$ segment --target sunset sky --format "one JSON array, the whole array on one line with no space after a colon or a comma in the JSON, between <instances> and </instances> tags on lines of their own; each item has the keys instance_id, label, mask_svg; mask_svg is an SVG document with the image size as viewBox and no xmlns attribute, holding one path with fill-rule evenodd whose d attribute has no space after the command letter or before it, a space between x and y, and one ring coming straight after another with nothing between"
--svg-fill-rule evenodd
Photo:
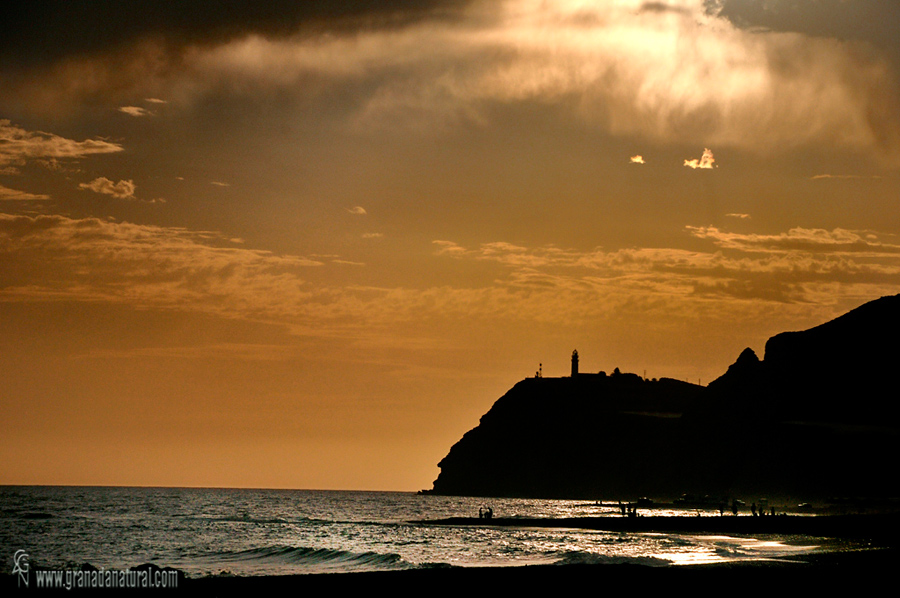
<instances>
[{"instance_id":1,"label":"sunset sky","mask_svg":"<svg viewBox=\"0 0 900 598\"><path fill-rule=\"evenodd\" d=\"M567 376L572 349L579 350L582 371L620 370L705 383L720 376L748 345L762 358L765 340L780 331L810 328L880 296L900 293L900 4L894 0L514 0L89 2L19 0L0 25L0 484L81 484L418 490L430 486L447 451L509 387L543 367L544 376Z\"/></svg>"}]
</instances>

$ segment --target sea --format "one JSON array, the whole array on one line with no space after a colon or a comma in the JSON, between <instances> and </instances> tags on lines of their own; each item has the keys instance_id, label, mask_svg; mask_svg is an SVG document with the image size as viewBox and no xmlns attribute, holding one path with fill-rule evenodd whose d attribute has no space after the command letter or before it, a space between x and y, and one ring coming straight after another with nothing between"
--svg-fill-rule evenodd
<instances>
[{"instance_id":1,"label":"sea","mask_svg":"<svg viewBox=\"0 0 900 598\"><path fill-rule=\"evenodd\" d=\"M75 569L87 564L106 570L121 570L147 563L179 569L190 577L312 574L445 567L495 567L581 563L637 563L654 566L779 559L853 547L821 537L742 537L657 533L624 533L550 527L433 524L426 521L452 517L477 517L480 509L490 507L497 518L622 517L618 506L589 501L448 497L399 492L366 492L250 489L0 486L0 556L4 573L12 573L15 553L23 550L32 565L52 569ZM642 515L719 516L719 511L696 509L644 509Z\"/></svg>"}]
</instances>

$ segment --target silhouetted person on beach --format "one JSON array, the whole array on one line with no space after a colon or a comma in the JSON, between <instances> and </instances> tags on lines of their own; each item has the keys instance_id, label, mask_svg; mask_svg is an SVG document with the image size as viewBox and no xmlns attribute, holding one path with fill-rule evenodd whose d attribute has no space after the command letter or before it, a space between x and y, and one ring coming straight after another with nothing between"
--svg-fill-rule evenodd
<instances>
[{"instance_id":1,"label":"silhouetted person on beach","mask_svg":"<svg viewBox=\"0 0 900 598\"><path fill-rule=\"evenodd\" d=\"M734 516L738 516L738 508L737 499L733 499L731 507L732 512Z\"/></svg>"},{"instance_id":2,"label":"silhouetted person on beach","mask_svg":"<svg viewBox=\"0 0 900 598\"><path fill-rule=\"evenodd\" d=\"M757 507L755 502L751 504L751 512L753 516L757 516Z\"/></svg>"}]
</instances>

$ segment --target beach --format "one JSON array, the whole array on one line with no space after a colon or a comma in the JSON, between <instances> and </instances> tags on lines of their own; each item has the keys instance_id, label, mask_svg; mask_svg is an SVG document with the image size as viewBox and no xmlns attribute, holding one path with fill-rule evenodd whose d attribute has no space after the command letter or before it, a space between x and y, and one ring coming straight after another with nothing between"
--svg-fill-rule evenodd
<instances>
[{"instance_id":1,"label":"beach","mask_svg":"<svg viewBox=\"0 0 900 598\"><path fill-rule=\"evenodd\" d=\"M772 516L720 515L718 510L688 509L660 505L640 510L635 517L622 517L617 504L592 501L429 496L412 493L180 488L0 487L0 554L4 586L17 589L22 585L13 563L28 565L29 591L39 590L37 573L46 581L50 571L69 576L71 591L105 582L104 593L115 592L108 579L133 580L135 571L176 575L151 591L209 595L385 588L418 593L444 587L459 591L484 585L533 590L581 580L594 584L636 584L646 588L726 586L764 590L768 585L786 583L825 588L889 575L896 560L897 514L814 515L797 513ZM485 505L495 514L491 519L476 517Z\"/></svg>"},{"instance_id":2,"label":"beach","mask_svg":"<svg viewBox=\"0 0 900 598\"><path fill-rule=\"evenodd\" d=\"M184 590L198 593L310 591L376 591L380 589L413 593L435 588L461 592L476 588L502 588L506 591L557 592L564 588L619 589L632 587L634 591L708 590L733 595L770 592L777 588L791 587L804 591L862 591L881 580L893 579L899 553L896 547L890 545L897 531L897 515L803 517L679 517L585 518L578 520L483 520L464 518L446 521L444 525L470 525L611 528L620 531L639 529L644 533L661 533L676 530L697 533L746 533L755 529L776 530L784 536L795 534L864 539L867 547L853 550L815 553L778 559L684 565L647 565L634 563L545 565L493 567L451 567L363 573L230 578L212 577L185 580Z\"/></svg>"},{"instance_id":3,"label":"beach","mask_svg":"<svg viewBox=\"0 0 900 598\"><path fill-rule=\"evenodd\" d=\"M436 591L462 592L480 588L501 589L505 592L553 592L623 590L645 593L679 590L714 592L727 595L765 594L785 587L799 592L822 591L864 592L877 587L880 582L893 580L898 551L889 547L869 550L819 555L796 560L677 566L651 566L631 564L589 565L552 565L509 567L456 567L349 573L231 577L213 576L180 579L177 588L138 590L57 590L64 593L113 595L130 593L196 595L276 595L316 592L371 592L386 591L408 595ZM36 591L34 587L23 589L15 576L4 574L2 586L13 590ZM38 593L53 592L45 589Z\"/></svg>"}]
</instances>

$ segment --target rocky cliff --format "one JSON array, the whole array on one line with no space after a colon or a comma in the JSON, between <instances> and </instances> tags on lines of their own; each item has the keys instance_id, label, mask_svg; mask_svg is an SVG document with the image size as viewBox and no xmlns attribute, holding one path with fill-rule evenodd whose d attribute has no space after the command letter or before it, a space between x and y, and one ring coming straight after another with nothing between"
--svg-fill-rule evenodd
<instances>
[{"instance_id":1,"label":"rocky cliff","mask_svg":"<svg viewBox=\"0 0 900 598\"><path fill-rule=\"evenodd\" d=\"M458 495L556 497L629 500L644 495L667 500L685 493L718 497L753 495L792 500L823 500L834 497L888 497L900 495L895 469L900 437L897 391L890 366L897 361L897 334L900 330L900 295L876 300L823 325L801 332L785 332L769 339L762 361L747 348L722 377L704 387L668 379L649 381L632 374L582 374L567 378L534 378L521 381L496 402L475 428L464 435L439 464L441 472L431 492Z\"/></svg>"}]
</instances>

